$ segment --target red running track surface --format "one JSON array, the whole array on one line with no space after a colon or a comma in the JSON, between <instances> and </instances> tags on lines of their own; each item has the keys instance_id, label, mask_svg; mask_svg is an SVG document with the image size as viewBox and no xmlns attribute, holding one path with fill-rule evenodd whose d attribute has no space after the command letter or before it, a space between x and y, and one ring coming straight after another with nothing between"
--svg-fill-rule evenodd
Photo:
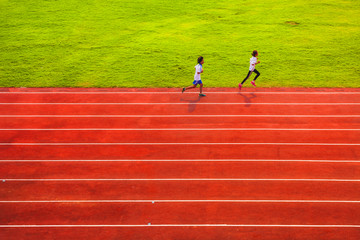
<instances>
[{"instance_id":1,"label":"red running track surface","mask_svg":"<svg viewBox=\"0 0 360 240\"><path fill-rule=\"evenodd\" d=\"M360 89L246 89L241 94L234 89L206 89L207 98L199 98L196 92L180 93L178 89L4 89L0 90L0 180L0 239L280 239L359 239L360 235L360 109Z\"/></svg>"}]
</instances>

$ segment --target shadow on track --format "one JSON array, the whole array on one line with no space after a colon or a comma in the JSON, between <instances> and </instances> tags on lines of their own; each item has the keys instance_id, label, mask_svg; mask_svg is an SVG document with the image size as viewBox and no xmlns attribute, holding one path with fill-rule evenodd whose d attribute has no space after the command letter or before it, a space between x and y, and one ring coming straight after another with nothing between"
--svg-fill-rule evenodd
<instances>
[{"instance_id":1,"label":"shadow on track","mask_svg":"<svg viewBox=\"0 0 360 240\"><path fill-rule=\"evenodd\" d=\"M251 96L250 97L246 95L242 94L244 93L239 92L238 95L242 96L244 98L244 102L247 104L244 106L249 107L250 107L252 102L251 99L258 97L254 94L256 93L250 93Z\"/></svg>"},{"instance_id":2,"label":"shadow on track","mask_svg":"<svg viewBox=\"0 0 360 240\"><path fill-rule=\"evenodd\" d=\"M202 97L199 96L195 99L185 99L181 98L180 101L184 102L188 102L189 103L188 106L188 112L192 112L195 111L197 105L195 104L199 102Z\"/></svg>"}]
</instances>

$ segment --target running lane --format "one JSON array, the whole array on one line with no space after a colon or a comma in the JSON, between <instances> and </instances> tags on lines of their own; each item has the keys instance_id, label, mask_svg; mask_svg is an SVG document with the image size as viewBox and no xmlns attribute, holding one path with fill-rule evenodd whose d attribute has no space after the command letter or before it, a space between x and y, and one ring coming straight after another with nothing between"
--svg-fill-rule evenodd
<instances>
[{"instance_id":1,"label":"running lane","mask_svg":"<svg viewBox=\"0 0 360 240\"><path fill-rule=\"evenodd\" d=\"M30 236L34 239L41 239L45 240L56 239L68 239L87 240L96 238L99 239L108 239L112 237L119 239L135 240L142 239L152 239L156 240L171 239L186 239L207 240L230 239L274 240L285 239L296 239L317 240L322 239L345 240L357 240L360 233L360 229L353 227L345 227L327 226L323 227L315 226L293 226L287 227L265 226L199 226L164 226L145 225L141 226L121 227L114 226L104 227L99 226L85 227L78 227L74 226L66 227L38 227L16 228L5 228L0 230L0 238L4 239L13 240L26 239Z\"/></svg>"},{"instance_id":2,"label":"running lane","mask_svg":"<svg viewBox=\"0 0 360 240\"><path fill-rule=\"evenodd\" d=\"M3 115L86 115L187 115L191 114L206 115L263 115L350 115L360 115L360 104L352 104L340 105L336 104L326 105L317 105L313 104L299 105L290 105L286 104L272 105L251 105L251 107L243 104L242 105L200 104L173 104L164 102L160 104L122 104L118 105L110 104L99 105L93 104L78 104L74 105L54 104L48 104L44 105L40 104L20 105L0 105L0 114Z\"/></svg>"},{"instance_id":3,"label":"running lane","mask_svg":"<svg viewBox=\"0 0 360 240\"><path fill-rule=\"evenodd\" d=\"M70 179L74 176L80 179L130 179L143 178L147 179L178 178L255 178L286 179L358 179L360 175L360 161L328 160L300 160L296 161L292 160L285 160L281 161L275 160L242 160L238 159L231 161L225 159L213 160L173 160L152 160L148 161L144 160L116 160L112 161L106 160L87 160L81 161L73 160L67 161L37 160L29 161L25 160L13 161L0 161L0 175L5 179ZM1 187L7 187L6 183ZM68 171L63 171L65 167Z\"/></svg>"},{"instance_id":4,"label":"running lane","mask_svg":"<svg viewBox=\"0 0 360 240\"><path fill-rule=\"evenodd\" d=\"M188 143L184 144L174 143L115 143L98 143L90 144L72 143L68 144L60 143L12 143L6 144L2 143L0 146L0 160L63 160L110 159L114 160L119 159L130 159L134 160L143 159L234 159L280 159L309 160L315 159L326 160L332 159L347 160L360 160L360 145L351 143L339 144L322 143L318 144L314 143L239 143L232 144L216 143Z\"/></svg>"},{"instance_id":5,"label":"running lane","mask_svg":"<svg viewBox=\"0 0 360 240\"><path fill-rule=\"evenodd\" d=\"M169 203L179 201L186 200L203 203L212 200L219 203L231 200L235 201L239 200L252 201L258 200L289 201L294 201L301 205L301 200L312 201L316 201L323 200L322 205L327 205L327 201L343 202L350 201L359 201L360 194L358 190L360 186L360 182L352 179L340 179L338 182L333 179L311 179L299 178L299 180L285 179L248 179L232 180L217 178L214 176L213 180L192 179L180 178L171 180L165 179L159 179L143 178L143 180L119 179L72 179L55 180L49 179L21 179L17 180L7 179L1 186L0 193L5 195L0 201L32 201L37 200L53 202L71 200L77 202L93 200L95 205L97 201L106 200L112 201L123 200L127 200L135 203L142 200L154 201L155 200L169 200ZM163 223L167 223L167 219L163 219Z\"/></svg>"},{"instance_id":6,"label":"running lane","mask_svg":"<svg viewBox=\"0 0 360 240\"><path fill-rule=\"evenodd\" d=\"M123 115L113 116L96 115L88 116L79 115L71 116L60 115L45 116L18 116L14 115L5 117L0 115L0 127L7 129L45 129L49 128L60 129L84 129L89 128L112 129L123 128L140 129L161 129L165 130L169 128L182 129L188 130L197 129L228 128L228 129L239 128L247 129L250 128L260 128L266 131L272 128L289 129L339 129L355 129L359 131L360 127L360 116L316 115L258 115L243 115L240 111L238 115L224 115L220 116L200 115L148 116L144 115L138 116L121 116Z\"/></svg>"},{"instance_id":7,"label":"running lane","mask_svg":"<svg viewBox=\"0 0 360 240\"><path fill-rule=\"evenodd\" d=\"M262 143L270 142L279 143L310 143L360 143L360 130L320 130L316 131L310 130L279 130L275 129L271 130L266 130L266 136L263 130L250 130L246 129L234 130L218 129L220 130L200 129L186 130L182 129L165 131L160 129L154 130L149 129L145 130L140 129L134 130L121 130L109 129L107 130L12 130L2 131L0 138L0 143L6 143L10 141L13 143L34 143L38 142L45 143L137 143L149 143L153 142L158 143L165 143L169 142L178 143L217 143L221 142L230 143L247 143L251 142Z\"/></svg>"},{"instance_id":8,"label":"running lane","mask_svg":"<svg viewBox=\"0 0 360 240\"><path fill-rule=\"evenodd\" d=\"M258 103L262 104L271 103L360 103L360 92L346 92L342 93L320 92L245 92L241 93L231 92L215 92L207 93L208 98L200 98L195 92L186 92L182 94L179 92L156 92L152 93L136 92L89 92L79 91L77 92L39 92L35 93L27 92L0 92L0 102L14 104L23 103L27 104L32 103L138 103L139 99L144 103L167 103L186 104L219 103L243 103L247 104Z\"/></svg>"},{"instance_id":9,"label":"running lane","mask_svg":"<svg viewBox=\"0 0 360 240\"><path fill-rule=\"evenodd\" d=\"M111 224L122 225L143 224L174 224L248 224L269 225L273 224L286 225L301 225L305 223L311 225L355 225L359 223L360 219L360 203L258 203L163 203L152 202L142 203L84 203L80 202L64 203L43 203L0 203L0 209L2 213L0 216L0 225L10 224L15 225L72 225L76 224L93 225L107 225Z\"/></svg>"}]
</instances>

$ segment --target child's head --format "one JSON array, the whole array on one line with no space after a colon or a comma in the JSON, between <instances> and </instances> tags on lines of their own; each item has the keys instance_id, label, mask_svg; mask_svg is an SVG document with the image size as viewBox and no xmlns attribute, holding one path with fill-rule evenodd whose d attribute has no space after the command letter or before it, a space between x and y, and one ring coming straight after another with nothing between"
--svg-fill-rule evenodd
<instances>
[{"instance_id":1,"label":"child's head","mask_svg":"<svg viewBox=\"0 0 360 240\"><path fill-rule=\"evenodd\" d=\"M203 64L204 62L203 58L204 57L200 56L197 61L199 64Z\"/></svg>"},{"instance_id":2,"label":"child's head","mask_svg":"<svg viewBox=\"0 0 360 240\"><path fill-rule=\"evenodd\" d=\"M257 57L258 56L258 52L259 51L255 50L252 52L252 56Z\"/></svg>"}]
</instances>

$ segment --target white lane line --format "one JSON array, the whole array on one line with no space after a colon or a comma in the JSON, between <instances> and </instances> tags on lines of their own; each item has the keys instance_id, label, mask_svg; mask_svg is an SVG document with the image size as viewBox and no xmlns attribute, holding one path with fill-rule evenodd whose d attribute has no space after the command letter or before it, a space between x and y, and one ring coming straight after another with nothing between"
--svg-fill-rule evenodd
<instances>
[{"instance_id":1,"label":"white lane line","mask_svg":"<svg viewBox=\"0 0 360 240\"><path fill-rule=\"evenodd\" d=\"M34 182L38 181L39 182L62 181L290 181L311 182L360 182L360 179L266 179L258 178L260 179L248 178L171 178L149 179L95 179L8 179L4 178L6 179L1 179L6 181L27 182Z\"/></svg>"},{"instance_id":2,"label":"white lane line","mask_svg":"<svg viewBox=\"0 0 360 240\"><path fill-rule=\"evenodd\" d=\"M176 227L264 227L269 228L273 227L290 228L360 228L360 225L276 225L254 224L142 224L136 225L131 225L0 225L0 228L91 228L102 227L100 228L109 227L113 228L120 227Z\"/></svg>"},{"instance_id":3,"label":"white lane line","mask_svg":"<svg viewBox=\"0 0 360 240\"><path fill-rule=\"evenodd\" d=\"M346 163L360 163L360 160L289 160L267 159L159 159L147 160L139 159L131 160L127 159L115 160L108 159L100 160L38 160L34 159L32 160L0 160L0 163L5 162L50 162L48 163L55 162L290 162L313 163L337 163L341 164Z\"/></svg>"},{"instance_id":4,"label":"white lane line","mask_svg":"<svg viewBox=\"0 0 360 240\"><path fill-rule=\"evenodd\" d=\"M192 131L360 131L360 128L354 129L356 128L5 128L7 129L2 128L0 131L187 131L185 130Z\"/></svg>"},{"instance_id":5,"label":"white lane line","mask_svg":"<svg viewBox=\"0 0 360 240\"><path fill-rule=\"evenodd\" d=\"M168 94L175 95L198 95L198 92L187 92L181 93L181 91L177 92L168 92L170 91L162 92L130 92L126 91L128 92L0 92L0 94L5 94L3 95L10 94L12 95L17 94L86 94L95 94L93 95L102 94L112 95L131 94L147 94L152 95L150 94L170 95ZM274 94L279 95L283 94L292 95L294 94L299 95L334 95L338 94L351 95L356 94L354 95L360 94L360 91L343 92L337 91L321 92L264 92L236 92L238 91L230 92L223 91L215 92L206 92L206 91L203 93L210 94L230 94L234 95L253 94L258 94L269 95Z\"/></svg>"},{"instance_id":6,"label":"white lane line","mask_svg":"<svg viewBox=\"0 0 360 240\"><path fill-rule=\"evenodd\" d=\"M172 145L269 145L292 146L360 146L360 143L280 143L224 143L215 143L211 142L207 143L205 142L199 143L197 142L193 143L189 142L177 143L170 143L166 142L162 143L157 142L153 143L149 142L149 143L145 142L141 143L136 142L132 143L131 142L121 143L118 142L114 143L96 143L92 142L90 143L0 143L0 146L108 146L115 145L113 146L126 145L136 146L149 145L165 145L163 146Z\"/></svg>"},{"instance_id":7,"label":"white lane line","mask_svg":"<svg viewBox=\"0 0 360 240\"><path fill-rule=\"evenodd\" d=\"M359 131L360 129L352 128L347 128L349 129L343 128L302 128L188 128L183 128L34 128L10 129L12 128L6 129L0 129L1 130L39 130L68 130L73 131L80 130L109 131L164 131L182 131L186 130L197 131L250 131Z\"/></svg>"},{"instance_id":8,"label":"white lane line","mask_svg":"<svg viewBox=\"0 0 360 240\"><path fill-rule=\"evenodd\" d=\"M42 103L0 103L0 105L164 105L168 106L175 105L225 105L304 105L306 106L311 105L309 106L318 105L322 106L333 105L360 105L360 103L246 103L242 102L238 103L228 103L224 102L214 103L199 103L201 102L195 103L187 103L183 102L179 103L180 102L173 103L169 102L155 103L150 102L142 103L46 103L40 102Z\"/></svg>"},{"instance_id":9,"label":"white lane line","mask_svg":"<svg viewBox=\"0 0 360 240\"><path fill-rule=\"evenodd\" d=\"M52 118L180 118L178 117L186 118L186 117L190 118L194 118L198 117L202 118L204 117L208 118L211 117L216 118L233 117L237 117L241 118L246 117L269 117L286 118L290 118L294 117L299 118L348 118L350 117L359 119L360 115L0 115L0 118L22 118L26 117L35 118L45 118L43 117Z\"/></svg>"},{"instance_id":10,"label":"white lane line","mask_svg":"<svg viewBox=\"0 0 360 240\"><path fill-rule=\"evenodd\" d=\"M0 131L187 131L185 130L192 131L360 131L360 129L343 129L333 128L329 129L325 128L324 129L318 128L20 128L10 128L8 129L0 129Z\"/></svg>"},{"instance_id":11,"label":"white lane line","mask_svg":"<svg viewBox=\"0 0 360 240\"><path fill-rule=\"evenodd\" d=\"M20 200L16 201L0 201L0 203L360 203L360 201L352 200Z\"/></svg>"}]
</instances>

